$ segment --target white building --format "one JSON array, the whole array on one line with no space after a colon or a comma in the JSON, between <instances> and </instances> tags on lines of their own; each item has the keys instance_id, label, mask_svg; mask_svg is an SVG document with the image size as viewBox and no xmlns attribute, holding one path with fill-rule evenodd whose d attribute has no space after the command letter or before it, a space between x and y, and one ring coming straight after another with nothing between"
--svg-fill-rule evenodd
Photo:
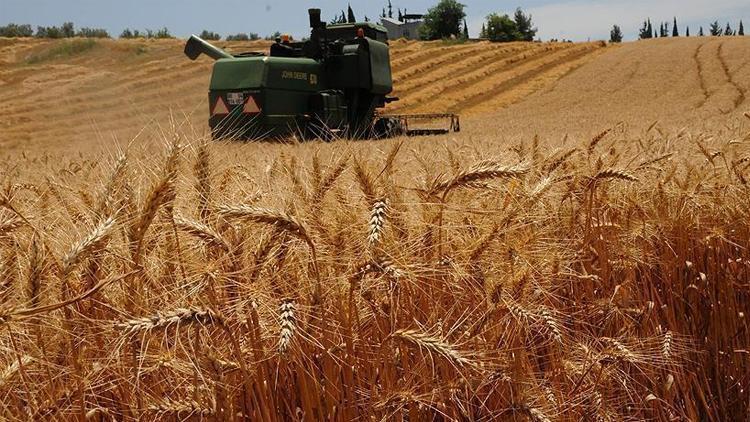
<instances>
[{"instance_id":1,"label":"white building","mask_svg":"<svg viewBox=\"0 0 750 422\"><path fill-rule=\"evenodd\" d=\"M388 38L392 40L401 38L412 39L419 39L419 29L423 22L421 19L404 19L404 22L393 18L383 17L381 19L381 25L387 29L388 33ZM409 16L419 16L417 15L406 15Z\"/></svg>"}]
</instances>

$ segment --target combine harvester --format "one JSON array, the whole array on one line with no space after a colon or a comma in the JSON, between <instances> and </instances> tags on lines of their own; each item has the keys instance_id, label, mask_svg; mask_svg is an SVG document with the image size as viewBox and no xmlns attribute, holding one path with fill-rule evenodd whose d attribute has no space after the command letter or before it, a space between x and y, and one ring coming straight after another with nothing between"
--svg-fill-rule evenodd
<instances>
[{"instance_id":1,"label":"combine harvester","mask_svg":"<svg viewBox=\"0 0 750 422\"><path fill-rule=\"evenodd\" d=\"M293 43L286 38L273 44L268 55L255 52L232 55L193 35L186 43L185 54L194 61L202 52L215 60L209 88L210 125L214 139L252 139L279 138L295 134L304 139L315 138L330 140L341 138L365 139L407 135L411 136L441 134L460 130L459 116L451 114L384 115L377 111L399 98L388 97L393 88L387 32L384 27L367 22L329 25L321 21L320 9L309 9L311 36L309 41ZM414 122L426 122L427 127L412 127Z\"/></svg>"}]
</instances>

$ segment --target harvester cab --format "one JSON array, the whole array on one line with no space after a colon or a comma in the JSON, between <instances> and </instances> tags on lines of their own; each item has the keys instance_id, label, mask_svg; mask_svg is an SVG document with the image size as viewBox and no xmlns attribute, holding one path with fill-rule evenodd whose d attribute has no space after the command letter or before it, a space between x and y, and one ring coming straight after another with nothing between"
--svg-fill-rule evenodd
<instances>
[{"instance_id":1,"label":"harvester cab","mask_svg":"<svg viewBox=\"0 0 750 422\"><path fill-rule=\"evenodd\" d=\"M458 117L453 115L434 115L440 118L448 118L450 122L448 129L409 129L408 121L410 117L429 120L433 115L410 115L389 116L378 113L387 103L398 99L388 96L393 90L387 32L384 27L369 22L328 25L320 20L320 9L309 9L311 32L310 40L293 43L287 36L276 40L267 55L262 53L246 53L233 55L193 35L185 45L185 55L194 61L202 53L215 60L209 88L209 122L214 138L258 139L285 136L295 132L305 138L316 137L327 140L338 138L380 138L398 135L444 133L458 130Z\"/></svg>"}]
</instances>

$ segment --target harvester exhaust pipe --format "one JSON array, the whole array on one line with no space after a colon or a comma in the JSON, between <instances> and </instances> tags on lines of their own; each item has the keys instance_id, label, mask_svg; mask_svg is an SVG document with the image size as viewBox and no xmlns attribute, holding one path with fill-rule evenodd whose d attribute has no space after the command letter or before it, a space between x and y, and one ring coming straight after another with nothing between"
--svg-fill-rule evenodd
<instances>
[{"instance_id":1,"label":"harvester exhaust pipe","mask_svg":"<svg viewBox=\"0 0 750 422\"><path fill-rule=\"evenodd\" d=\"M186 44L184 50L185 55L192 60L196 60L198 56L202 53L216 60L224 58L233 58L233 56L225 51L209 43L195 35L191 35Z\"/></svg>"},{"instance_id":2,"label":"harvester exhaust pipe","mask_svg":"<svg viewBox=\"0 0 750 422\"><path fill-rule=\"evenodd\" d=\"M322 26L321 17L321 9L312 8L308 9L310 25L310 28L314 29L318 29Z\"/></svg>"}]
</instances>

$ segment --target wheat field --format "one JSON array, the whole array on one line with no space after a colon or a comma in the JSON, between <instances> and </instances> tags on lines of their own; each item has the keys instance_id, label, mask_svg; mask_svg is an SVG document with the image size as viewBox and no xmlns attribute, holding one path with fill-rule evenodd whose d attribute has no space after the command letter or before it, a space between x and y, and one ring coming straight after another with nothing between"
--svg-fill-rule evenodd
<instances>
[{"instance_id":1,"label":"wheat field","mask_svg":"<svg viewBox=\"0 0 750 422\"><path fill-rule=\"evenodd\" d=\"M392 65L405 112L439 107L466 112L465 132L432 138L400 138L384 141L287 144L208 142L204 128L205 88L210 62L183 63L177 43L155 43L141 54L119 41L64 58L47 58L39 42L0 41L15 57L3 63L0 90L5 123L0 131L0 369L0 418L7 420L402 420L416 421L743 420L750 401L750 335L747 324L750 266L750 113L743 97L750 83L745 40L659 40L605 48L601 44L433 45L407 42L396 46ZM118 81L100 96L95 83L135 72L152 73L154 79ZM55 89L56 108L34 99L39 86ZM57 80L35 70L37 66L56 70ZM162 47L159 61L139 62ZM92 112L85 106L95 98L102 102ZM148 84L162 85L155 97ZM696 73L678 74L688 64ZM166 104L170 91L180 98Z\"/></svg>"}]
</instances>

